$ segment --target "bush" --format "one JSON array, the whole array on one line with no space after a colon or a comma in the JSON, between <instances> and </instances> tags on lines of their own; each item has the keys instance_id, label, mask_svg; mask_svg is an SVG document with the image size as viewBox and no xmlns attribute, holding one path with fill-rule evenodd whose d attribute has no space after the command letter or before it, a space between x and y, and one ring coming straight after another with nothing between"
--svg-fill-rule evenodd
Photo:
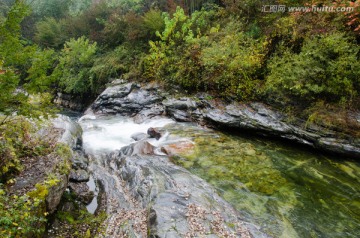
<instances>
[{"instance_id":1,"label":"bush","mask_svg":"<svg viewBox=\"0 0 360 238\"><path fill-rule=\"evenodd\" d=\"M203 78L209 88L217 90L220 95L227 96L232 95L244 100L253 99L256 95L259 87L258 72L262 66L264 50L263 43L261 40L256 40L246 35L241 28L241 23L233 19L227 25L224 29L219 32L214 34L214 40L207 46L203 48L201 55L201 61L204 68Z\"/></svg>"},{"instance_id":2,"label":"bush","mask_svg":"<svg viewBox=\"0 0 360 238\"><path fill-rule=\"evenodd\" d=\"M47 97L41 97L40 100L33 100L37 97L29 94L43 93L50 91L49 85L51 80L48 76L52 67L53 57L53 50L43 51L36 46L27 44L21 37L20 24L29 11L28 7L24 3L24 1L15 1L9 10L5 19L0 25L0 68L1 72L0 77L0 113L6 115L8 120L13 114L31 116L38 116L46 114L49 104L49 100L42 100L51 98ZM1 126L6 120L0 123Z\"/></svg>"},{"instance_id":3,"label":"bush","mask_svg":"<svg viewBox=\"0 0 360 238\"><path fill-rule=\"evenodd\" d=\"M187 89L199 89L216 90L219 95L226 96L234 96L243 99L249 99L255 95L260 81L256 80L258 72L262 66L264 46L262 40L255 40L244 33L241 27L243 25L237 20L231 18L222 30L219 25L212 26L211 21L217 17L215 10L194 12L191 17L185 15L184 11L179 7L171 19L168 15L164 13L165 29L161 34L157 33L161 40L154 42L150 42L150 52L144 62L146 76L152 78L159 80L163 80L170 84L177 84Z\"/></svg>"},{"instance_id":4,"label":"bush","mask_svg":"<svg viewBox=\"0 0 360 238\"><path fill-rule=\"evenodd\" d=\"M41 200L36 199L32 199L27 196L18 196L14 195L10 197L6 193L0 185L0 233L2 237L41 237L46 227L42 225L46 221L44 213L38 214L39 206L43 205Z\"/></svg>"},{"instance_id":5,"label":"bush","mask_svg":"<svg viewBox=\"0 0 360 238\"><path fill-rule=\"evenodd\" d=\"M342 33L333 33L328 35L310 37L306 39L300 53L296 55L288 50L281 55L278 55L271 59L269 66L270 72L267 78L266 87L269 94L280 96L282 101L285 97L299 99L305 102L314 101L321 99L328 102L341 102L343 103L350 102L358 95L360 88L360 68L359 53L360 47L354 43L351 38Z\"/></svg>"},{"instance_id":6,"label":"bush","mask_svg":"<svg viewBox=\"0 0 360 238\"><path fill-rule=\"evenodd\" d=\"M152 9L150 10L144 14L143 19L143 29L146 34L149 38L150 39L154 40L155 36L156 36L156 32L161 32L163 31L165 26L164 19L163 20L161 11Z\"/></svg>"},{"instance_id":7,"label":"bush","mask_svg":"<svg viewBox=\"0 0 360 238\"><path fill-rule=\"evenodd\" d=\"M57 48L55 49L61 48L67 39L67 37L65 25L65 21L61 20L57 21L56 19L52 18L46 18L45 20L41 21L36 24L36 31L34 39L39 44L46 47Z\"/></svg>"},{"instance_id":8,"label":"bush","mask_svg":"<svg viewBox=\"0 0 360 238\"><path fill-rule=\"evenodd\" d=\"M0 152L1 156L0 167L0 183L4 183L14 175L22 169L21 163L21 159L25 158L34 157L47 154L51 152L52 148L50 142L41 140L40 136L35 134L36 128L32 123L25 119L20 117L16 117L12 121L5 124L0 124Z\"/></svg>"},{"instance_id":9,"label":"bush","mask_svg":"<svg viewBox=\"0 0 360 238\"><path fill-rule=\"evenodd\" d=\"M207 20L212 17L214 13L213 11L207 12L206 11L196 12L190 17L185 14L184 10L178 7L172 18L169 14L165 13L163 15L165 26L165 31L156 33L160 40L154 42L150 40L150 51L144 60L144 71L146 77L161 80L171 84L175 83L189 89L202 87L201 76L201 67L199 59L203 37L211 27Z\"/></svg>"},{"instance_id":10,"label":"bush","mask_svg":"<svg viewBox=\"0 0 360 238\"><path fill-rule=\"evenodd\" d=\"M54 71L52 76L56 78L61 86L63 87L64 91L68 93L84 95L87 94L94 94L99 86L95 76L91 73L91 69L93 66L95 56L97 49L97 43L90 43L89 40L84 37L81 37L77 39L72 39L65 43L64 47L60 54L59 63L56 67Z\"/></svg>"},{"instance_id":11,"label":"bush","mask_svg":"<svg viewBox=\"0 0 360 238\"><path fill-rule=\"evenodd\" d=\"M113 50L104 54L100 56L95 59L93 67L91 69L91 74L94 74L97 79L98 79L98 83L104 84L108 82L110 78L115 78L127 73L136 67L138 59L141 54L141 51L130 45L126 43L124 43Z\"/></svg>"}]
</instances>

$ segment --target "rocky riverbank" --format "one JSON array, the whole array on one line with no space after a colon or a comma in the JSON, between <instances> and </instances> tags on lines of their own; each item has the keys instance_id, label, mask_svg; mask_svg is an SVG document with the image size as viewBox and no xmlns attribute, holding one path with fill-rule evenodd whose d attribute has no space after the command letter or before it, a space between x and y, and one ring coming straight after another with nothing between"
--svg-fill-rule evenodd
<instances>
[{"instance_id":1,"label":"rocky riverbank","mask_svg":"<svg viewBox=\"0 0 360 238\"><path fill-rule=\"evenodd\" d=\"M195 97L175 97L170 95L159 86L154 84L143 86L135 83L116 80L99 96L88 111L97 114L117 114L134 117L135 121L141 122L148 118L155 118L164 114L178 121L191 122L189 121L197 122L203 125L236 131L241 131L245 130L266 136L270 136L281 138L318 149L323 151L350 156L356 158L360 158L360 139L328 128L316 125L310 123L305 126L297 120L294 122L288 122L286 115L262 103L232 103L228 104L224 101L214 100L207 96L199 94ZM354 122L360 125L359 114L354 114Z\"/></svg>"}]
</instances>

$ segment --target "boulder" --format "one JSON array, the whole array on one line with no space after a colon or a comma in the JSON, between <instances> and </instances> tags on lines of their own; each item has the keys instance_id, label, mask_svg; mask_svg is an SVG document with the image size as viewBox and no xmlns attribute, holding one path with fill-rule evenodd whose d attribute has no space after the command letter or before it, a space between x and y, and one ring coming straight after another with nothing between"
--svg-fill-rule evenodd
<instances>
[{"instance_id":1,"label":"boulder","mask_svg":"<svg viewBox=\"0 0 360 238\"><path fill-rule=\"evenodd\" d=\"M70 171L69 180L75 182L85 182L89 181L90 177L88 172L82 169L78 169L80 170L72 170Z\"/></svg>"},{"instance_id":2,"label":"boulder","mask_svg":"<svg viewBox=\"0 0 360 238\"><path fill-rule=\"evenodd\" d=\"M162 100L162 96L159 95L157 91L153 90L140 88L136 84L130 83L127 83L108 87L94 102L91 107L93 112L99 114L119 114L125 116L134 116L141 111L147 109L151 109L154 104Z\"/></svg>"},{"instance_id":3,"label":"boulder","mask_svg":"<svg viewBox=\"0 0 360 238\"><path fill-rule=\"evenodd\" d=\"M56 118L52 120L52 123L54 128L63 130L63 132L61 136L58 140L58 142L63 143L69 145L72 149L77 149L81 143L82 137L82 130L81 126L77 123L75 122L67 116L63 115L57 115L57 117Z\"/></svg>"},{"instance_id":4,"label":"boulder","mask_svg":"<svg viewBox=\"0 0 360 238\"><path fill-rule=\"evenodd\" d=\"M134 143L133 143L128 146L124 147L120 149L120 153L123 155L131 156L138 155L153 155L155 147L148 142L146 141L139 141Z\"/></svg>"},{"instance_id":5,"label":"boulder","mask_svg":"<svg viewBox=\"0 0 360 238\"><path fill-rule=\"evenodd\" d=\"M51 214L52 213L55 211L61 200L62 196L66 189L68 185L68 179L66 175L59 175L58 178L59 182L55 185L50 187L48 190L48 195L47 195L45 200L46 204L46 211Z\"/></svg>"},{"instance_id":6,"label":"boulder","mask_svg":"<svg viewBox=\"0 0 360 238\"><path fill-rule=\"evenodd\" d=\"M139 132L140 133L135 133L131 135L131 138L136 141L144 140L144 139L148 138L148 134Z\"/></svg>"},{"instance_id":7,"label":"boulder","mask_svg":"<svg viewBox=\"0 0 360 238\"><path fill-rule=\"evenodd\" d=\"M147 135L148 134L150 138L156 138L154 139L159 140L161 137L161 133L159 132L154 128L150 127L147 131Z\"/></svg>"},{"instance_id":8,"label":"boulder","mask_svg":"<svg viewBox=\"0 0 360 238\"><path fill-rule=\"evenodd\" d=\"M74 193L77 199L86 205L90 204L93 199L95 195L93 191L90 191L89 186L85 183L84 182L78 183L71 182L70 181L69 186L70 191Z\"/></svg>"},{"instance_id":9,"label":"boulder","mask_svg":"<svg viewBox=\"0 0 360 238\"><path fill-rule=\"evenodd\" d=\"M173 99L169 98L171 99L167 99L162 102L165 107L166 114L178 121L184 122L188 122L192 121L191 116L191 112L196 110L198 105L197 104L197 103L189 98Z\"/></svg>"}]
</instances>

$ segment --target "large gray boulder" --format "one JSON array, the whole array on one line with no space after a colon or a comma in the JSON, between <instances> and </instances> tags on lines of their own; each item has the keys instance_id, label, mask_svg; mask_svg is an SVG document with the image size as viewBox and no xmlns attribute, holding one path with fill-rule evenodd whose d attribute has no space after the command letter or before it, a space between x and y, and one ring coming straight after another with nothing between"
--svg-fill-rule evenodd
<instances>
[{"instance_id":1,"label":"large gray boulder","mask_svg":"<svg viewBox=\"0 0 360 238\"><path fill-rule=\"evenodd\" d=\"M125 83L123 84L110 86L97 98L91 107L92 111L98 114L119 114L125 116L134 116L143 110L150 110L147 114L152 115L162 114L162 108L159 108L159 112L151 111L155 103L161 102L162 98L157 91L151 88L147 89L141 88L137 85L133 83Z\"/></svg>"},{"instance_id":2,"label":"large gray boulder","mask_svg":"<svg viewBox=\"0 0 360 238\"><path fill-rule=\"evenodd\" d=\"M63 143L69 146L74 149L78 148L76 147L81 147L82 141L82 129L80 125L73 120L67 116L63 115L57 115L57 117L52 120L52 127L63 131L61 135L58 139L58 142Z\"/></svg>"}]
</instances>

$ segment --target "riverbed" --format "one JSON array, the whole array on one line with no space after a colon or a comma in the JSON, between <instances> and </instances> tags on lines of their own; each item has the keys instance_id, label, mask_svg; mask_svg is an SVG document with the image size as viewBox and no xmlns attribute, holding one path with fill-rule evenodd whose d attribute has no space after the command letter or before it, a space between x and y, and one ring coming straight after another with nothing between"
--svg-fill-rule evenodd
<instances>
[{"instance_id":1,"label":"riverbed","mask_svg":"<svg viewBox=\"0 0 360 238\"><path fill-rule=\"evenodd\" d=\"M178 123L166 118L147 121L141 124L136 124L129 118L110 116L103 117L88 116L81 118L80 123L83 129L83 139L84 149L87 154L95 154L108 153L134 142L131 138L132 133L146 132L149 127L159 128L163 135L160 140L152 139L148 141L158 148L158 154L163 145L180 141L190 141L195 146L190 150L171 157L173 162L187 169L192 173L204 179L216 188L217 192L237 209L244 219L260 227L261 231L273 237L357 237L360 232L360 166L359 162L342 157L333 157L316 152L306 147L299 147L291 144L264 138L254 137L244 134L228 134L201 127L195 124L187 123Z\"/></svg>"}]
</instances>

